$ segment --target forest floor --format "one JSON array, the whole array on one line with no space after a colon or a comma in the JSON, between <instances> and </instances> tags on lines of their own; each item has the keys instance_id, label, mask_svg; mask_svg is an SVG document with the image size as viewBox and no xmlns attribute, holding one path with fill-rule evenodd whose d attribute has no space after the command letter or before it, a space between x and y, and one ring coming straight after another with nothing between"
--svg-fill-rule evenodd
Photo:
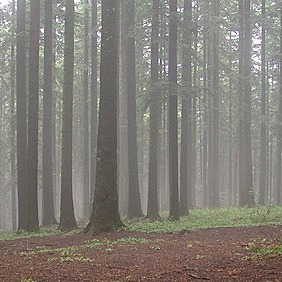
<instances>
[{"instance_id":1,"label":"forest floor","mask_svg":"<svg viewBox=\"0 0 282 282\"><path fill-rule=\"evenodd\" d=\"M105 281L203 281L207 280L214 281L238 280L243 281L282 281L282 254L270 250L277 250L281 247L282 231L282 226L276 225L267 225L254 227L216 228L185 231L174 233L146 233L123 231L90 238L83 234L27 238L8 241L0 241L0 281ZM267 255L263 255L259 250L269 250Z\"/></svg>"}]
</instances>

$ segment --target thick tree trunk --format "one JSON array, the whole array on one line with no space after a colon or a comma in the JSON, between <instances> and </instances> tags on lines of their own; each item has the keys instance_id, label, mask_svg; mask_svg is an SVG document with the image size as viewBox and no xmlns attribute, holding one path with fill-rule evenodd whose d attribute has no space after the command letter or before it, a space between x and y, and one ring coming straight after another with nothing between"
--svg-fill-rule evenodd
<instances>
[{"instance_id":1,"label":"thick tree trunk","mask_svg":"<svg viewBox=\"0 0 282 282\"><path fill-rule=\"evenodd\" d=\"M16 58L16 75L17 109L17 158L18 200L18 230L26 230L26 210L27 176L27 108L26 85L26 0L17 0L17 27L16 34L17 42L16 51L17 49Z\"/></svg>"},{"instance_id":2,"label":"thick tree trunk","mask_svg":"<svg viewBox=\"0 0 282 282\"><path fill-rule=\"evenodd\" d=\"M101 62L100 79L101 77L100 100L99 122L98 131L97 164L95 194L92 213L89 223L85 231L90 234L95 234L105 232L114 231L123 226L118 209L117 176L117 118L118 82L118 33L119 11L119 1L102 1L102 23Z\"/></svg>"},{"instance_id":3,"label":"thick tree trunk","mask_svg":"<svg viewBox=\"0 0 282 282\"><path fill-rule=\"evenodd\" d=\"M252 42L250 19L250 0L240 0L239 5L240 24L239 45L240 54L239 55L239 108L241 112L239 114L239 206L254 206L253 176L252 158L251 137L251 87L250 83L251 77L251 64Z\"/></svg>"},{"instance_id":4,"label":"thick tree trunk","mask_svg":"<svg viewBox=\"0 0 282 282\"><path fill-rule=\"evenodd\" d=\"M77 227L77 226L74 214L73 195L72 180L72 149L73 127L73 83L74 61L74 0L67 0L66 4L65 21L65 34L64 57L64 75L63 98L63 106L62 129L62 146L61 169L61 197L60 220L60 224L59 226L60 230L68 230Z\"/></svg>"},{"instance_id":5,"label":"thick tree trunk","mask_svg":"<svg viewBox=\"0 0 282 282\"><path fill-rule=\"evenodd\" d=\"M97 0L92 0L91 10L92 8L91 17L91 27L92 31L91 36L91 128L90 151L91 149L90 158L90 206L91 210L94 197L95 186L96 168L96 161L97 139L97 99L98 93L97 70L97 29L98 31L97 24Z\"/></svg>"},{"instance_id":6,"label":"thick tree trunk","mask_svg":"<svg viewBox=\"0 0 282 282\"><path fill-rule=\"evenodd\" d=\"M159 132L160 114L160 108L156 83L158 82L159 73L158 69L159 53L159 16L160 0L154 0L152 10L152 22L151 45L151 86L150 109L150 122L149 157L149 164L148 193L147 214L147 218L154 219L159 219L158 200L158 176L160 169L158 159Z\"/></svg>"},{"instance_id":7,"label":"thick tree trunk","mask_svg":"<svg viewBox=\"0 0 282 282\"><path fill-rule=\"evenodd\" d=\"M89 150L89 92L88 88L89 80L89 24L89 1L85 0L84 15L84 58L83 81L83 92L84 96L83 105L83 188L83 216L86 221L90 215L90 181L89 177L90 171L89 172L90 167Z\"/></svg>"},{"instance_id":8,"label":"thick tree trunk","mask_svg":"<svg viewBox=\"0 0 282 282\"><path fill-rule=\"evenodd\" d=\"M53 95L52 84L53 68L52 64L53 60L52 53L53 46L52 41L53 34L52 27L52 9L53 7L52 0L45 0L45 18L44 41L44 82L43 105L43 204L42 202L43 208L42 212L43 214L42 225L52 225L56 223L54 208L53 183L53 132L53 114L52 110Z\"/></svg>"},{"instance_id":9,"label":"thick tree trunk","mask_svg":"<svg viewBox=\"0 0 282 282\"><path fill-rule=\"evenodd\" d=\"M128 218L142 217L143 213L141 207L141 203L139 187L138 162L137 145L137 128L136 105L136 80L135 45L135 36L134 32L135 20L135 0L128 0L125 5L126 29L128 33L126 39L126 77L127 106L128 134L128 182L129 186L128 197L128 210L127 214Z\"/></svg>"},{"instance_id":10,"label":"thick tree trunk","mask_svg":"<svg viewBox=\"0 0 282 282\"><path fill-rule=\"evenodd\" d=\"M177 89L177 0L170 0L169 5L170 14L169 25L169 84L170 82L169 91L168 111L169 135L169 176L170 198L170 203L169 218L172 220L179 220L180 215L179 206L178 176L178 119L177 112L178 108Z\"/></svg>"},{"instance_id":11,"label":"thick tree trunk","mask_svg":"<svg viewBox=\"0 0 282 282\"><path fill-rule=\"evenodd\" d=\"M184 93L182 100L181 119L181 144L180 167L180 212L181 216L187 215L189 212L188 207L189 209L188 200L191 204L192 174L192 66L191 55L192 33L192 0L185 0L184 5L184 23L183 36L182 81ZM187 199L189 194L189 200Z\"/></svg>"},{"instance_id":12,"label":"thick tree trunk","mask_svg":"<svg viewBox=\"0 0 282 282\"><path fill-rule=\"evenodd\" d=\"M39 99L39 43L40 21L40 1L36 0L30 1L30 25L29 62L29 92L28 123L28 146L27 169L27 197L26 202L27 206L26 211L26 220L27 222L26 231L35 231L39 229L38 210L38 192L37 188L38 184L38 121Z\"/></svg>"}]
</instances>

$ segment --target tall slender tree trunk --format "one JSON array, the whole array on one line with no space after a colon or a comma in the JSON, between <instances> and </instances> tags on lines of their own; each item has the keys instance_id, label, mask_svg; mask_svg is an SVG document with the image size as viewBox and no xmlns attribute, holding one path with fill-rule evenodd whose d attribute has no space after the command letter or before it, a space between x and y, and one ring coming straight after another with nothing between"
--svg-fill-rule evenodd
<instances>
[{"instance_id":1,"label":"tall slender tree trunk","mask_svg":"<svg viewBox=\"0 0 282 282\"><path fill-rule=\"evenodd\" d=\"M239 84L240 89L239 92L239 108L241 109L241 113L239 113L239 188L239 206L254 206L253 175L252 159L251 136L251 83L250 85L251 77L251 64L252 42L252 37L250 20L250 0L240 0L239 5L240 25L239 46L240 52L239 56L240 60L239 65L239 75L240 79Z\"/></svg>"},{"instance_id":2,"label":"tall slender tree trunk","mask_svg":"<svg viewBox=\"0 0 282 282\"><path fill-rule=\"evenodd\" d=\"M10 153L11 163L11 199L12 221L12 230L16 232L17 226L17 216L16 211L17 213L16 200L16 142L15 144L16 138L16 130L15 107L15 94L16 88L15 90L16 74L15 72L16 70L15 44L14 39L11 44L11 69L10 67L11 85L10 110L11 122L10 141L11 149ZM12 0L12 33L11 35L13 39L15 35L16 13L15 7L16 8L15 0Z\"/></svg>"},{"instance_id":3,"label":"tall slender tree trunk","mask_svg":"<svg viewBox=\"0 0 282 282\"><path fill-rule=\"evenodd\" d=\"M96 160L97 138L97 101L98 93L97 70L98 61L97 56L97 29L98 31L97 24L97 0L92 0L91 5L91 31L92 29L91 36L91 128L90 151L91 149L90 158L90 200L91 204L90 208L92 208L92 205L94 197L96 168Z\"/></svg>"},{"instance_id":4,"label":"tall slender tree trunk","mask_svg":"<svg viewBox=\"0 0 282 282\"><path fill-rule=\"evenodd\" d=\"M45 0L45 17L44 40L44 82L43 105L43 204L43 212L42 210L43 215L42 224L45 225L51 225L56 223L54 208L53 181L53 135L53 111L52 113L53 91L52 87L53 69L52 63L53 61L52 52L53 46L52 42L53 32L53 27L52 23L53 19L53 5L52 0Z\"/></svg>"},{"instance_id":5,"label":"tall slender tree trunk","mask_svg":"<svg viewBox=\"0 0 282 282\"><path fill-rule=\"evenodd\" d=\"M184 90L184 94L182 99L181 120L181 144L180 167L180 214L183 216L189 213L188 207L189 208L188 202L192 203L191 202L192 176L192 68L191 55L192 33L192 0L184 0L184 18L183 39L182 78Z\"/></svg>"},{"instance_id":6,"label":"tall slender tree trunk","mask_svg":"<svg viewBox=\"0 0 282 282\"><path fill-rule=\"evenodd\" d=\"M135 36L134 32L135 22L135 0L128 0L125 5L126 5L125 9L126 23L126 29L128 33L126 39L126 76L127 107L128 129L128 179L129 183L128 200L128 212L127 214L128 218L134 218L144 216L141 207L141 203L139 187L138 165L137 142L137 128L136 105L136 80L135 45Z\"/></svg>"},{"instance_id":7,"label":"tall slender tree trunk","mask_svg":"<svg viewBox=\"0 0 282 282\"><path fill-rule=\"evenodd\" d=\"M77 227L77 226L74 214L73 195L72 174L72 149L73 127L73 83L74 61L74 0L66 0L65 23L65 34L64 57L64 75L63 98L63 106L62 129L62 146L61 169L61 197L60 220L60 224L59 226L60 230L68 230Z\"/></svg>"},{"instance_id":8,"label":"tall slender tree trunk","mask_svg":"<svg viewBox=\"0 0 282 282\"><path fill-rule=\"evenodd\" d=\"M203 178L202 183L203 181L203 207L208 207L209 199L209 192L207 183L208 179L208 98L209 100L208 93L208 72L207 68L208 56L208 14L208 4L206 0L205 5L205 10L204 24L205 30L203 40L203 131L202 129L203 157L202 164Z\"/></svg>"},{"instance_id":9,"label":"tall slender tree trunk","mask_svg":"<svg viewBox=\"0 0 282 282\"><path fill-rule=\"evenodd\" d=\"M28 123L28 146L27 169L27 195L26 204L27 202L26 217L27 222L26 231L35 231L39 229L38 210L38 135L38 121L39 99L39 43L40 21L40 1L36 0L31 0L30 5L30 22L29 63L29 90Z\"/></svg>"},{"instance_id":10,"label":"tall slender tree trunk","mask_svg":"<svg viewBox=\"0 0 282 282\"><path fill-rule=\"evenodd\" d=\"M123 225L119 215L118 206L117 175L117 126L118 116L117 112L118 90L118 48L119 40L118 36L119 20L119 1L102 1L102 28L101 51L101 62L100 77L101 81L100 92L100 103L97 151L97 164L96 181L94 202L90 221L85 231L90 234L95 234L103 232L115 231Z\"/></svg>"},{"instance_id":11,"label":"tall slender tree trunk","mask_svg":"<svg viewBox=\"0 0 282 282\"><path fill-rule=\"evenodd\" d=\"M234 195L233 190L234 189L233 184L233 117L232 112L233 104L232 99L233 95L232 86L233 88L232 73L232 32L230 29L229 34L229 69L230 73L229 80L229 154L228 158L230 159L228 161L229 165L228 170L229 190L228 188L229 194L229 205L233 205L234 201L233 196Z\"/></svg>"},{"instance_id":12,"label":"tall slender tree trunk","mask_svg":"<svg viewBox=\"0 0 282 282\"><path fill-rule=\"evenodd\" d=\"M280 2L278 5L279 6L280 20L280 37L279 66L279 100L278 121L278 130L276 156L277 154L276 168L277 172L276 173L276 201L277 205L281 205L281 163L282 143L282 6Z\"/></svg>"},{"instance_id":13,"label":"tall slender tree trunk","mask_svg":"<svg viewBox=\"0 0 282 282\"><path fill-rule=\"evenodd\" d=\"M83 92L84 96L83 111L83 143L84 141L83 148L83 188L84 186L83 195L83 215L84 219L88 219L90 214L90 181L89 176L90 172L89 145L89 0L85 0L84 15L84 58L83 81Z\"/></svg>"},{"instance_id":14,"label":"tall slender tree trunk","mask_svg":"<svg viewBox=\"0 0 282 282\"><path fill-rule=\"evenodd\" d=\"M198 98L196 92L198 88L197 81L198 63L197 65L198 59L197 55L198 51L198 29L197 31L198 22L196 18L194 23L196 27L194 31L194 48L193 69L193 85L194 93L192 101L192 160L191 164L192 162L191 193L191 202L190 207L194 208L196 207L197 193L196 184L197 186L197 115L198 111L197 106ZM194 12L198 13L198 7L196 7L196 11Z\"/></svg>"},{"instance_id":15,"label":"tall slender tree trunk","mask_svg":"<svg viewBox=\"0 0 282 282\"><path fill-rule=\"evenodd\" d=\"M219 0L213 0L212 3L212 19L213 23L212 36L212 92L213 96L212 111L212 157L212 167L211 195L211 207L219 207L219 29Z\"/></svg>"},{"instance_id":16,"label":"tall slender tree trunk","mask_svg":"<svg viewBox=\"0 0 282 282\"><path fill-rule=\"evenodd\" d=\"M158 153L159 135L160 111L160 107L159 103L157 87L156 85L158 81L159 75L158 67L159 55L159 28L160 0L153 0L152 15L152 22L151 45L151 86L150 109L150 122L149 157L149 165L148 192L147 217L151 219L159 219L158 200L158 174L160 170L158 163Z\"/></svg>"},{"instance_id":17,"label":"tall slender tree trunk","mask_svg":"<svg viewBox=\"0 0 282 282\"><path fill-rule=\"evenodd\" d=\"M260 140L260 163L259 170L260 168L259 177L259 204L262 205L266 203L266 187L267 165L267 147L266 143L267 139L266 116L266 46L265 15L265 0L262 0L262 30L261 53L261 117Z\"/></svg>"},{"instance_id":18,"label":"tall slender tree trunk","mask_svg":"<svg viewBox=\"0 0 282 282\"><path fill-rule=\"evenodd\" d=\"M177 0L170 0L169 3L170 16L169 21L169 84L170 82L169 91L168 111L169 135L169 176L170 198L170 203L169 218L172 220L179 220L180 215L179 206L178 176L178 117L177 112L178 108L177 89Z\"/></svg>"},{"instance_id":19,"label":"tall slender tree trunk","mask_svg":"<svg viewBox=\"0 0 282 282\"><path fill-rule=\"evenodd\" d=\"M26 230L26 210L27 176L27 108L26 85L26 0L17 0L17 26L16 35L17 42L16 51L16 75L17 109L17 173L18 207L18 230Z\"/></svg>"}]
</instances>

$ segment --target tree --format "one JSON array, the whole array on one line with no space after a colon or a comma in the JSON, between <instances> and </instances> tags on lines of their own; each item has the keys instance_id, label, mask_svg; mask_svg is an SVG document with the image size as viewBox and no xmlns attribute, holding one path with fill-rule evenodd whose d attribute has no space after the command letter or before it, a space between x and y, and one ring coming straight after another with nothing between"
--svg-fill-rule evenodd
<instances>
[{"instance_id":1,"label":"tree","mask_svg":"<svg viewBox=\"0 0 282 282\"><path fill-rule=\"evenodd\" d=\"M30 25L29 58L29 93L28 102L29 100L28 109L28 146L27 169L27 195L26 202L27 206L26 211L26 220L27 224L26 229L28 231L35 231L39 229L38 208L38 188L37 190L38 182L38 121L39 99L39 43L40 21L40 1L35 0L31 0L30 5Z\"/></svg>"},{"instance_id":2,"label":"tree","mask_svg":"<svg viewBox=\"0 0 282 282\"><path fill-rule=\"evenodd\" d=\"M183 92L181 116L181 145L180 168L180 212L182 216L189 214L188 205L188 195L191 196L191 191L192 185L191 181L192 175L192 110L192 72L191 51L192 31L192 0L185 0L184 5L183 49L182 76L182 82L184 87Z\"/></svg>"},{"instance_id":3,"label":"tree","mask_svg":"<svg viewBox=\"0 0 282 282\"><path fill-rule=\"evenodd\" d=\"M168 114L169 132L169 177L170 199L170 203L169 218L172 220L179 220L180 215L179 206L178 178L178 124L177 109L178 105L177 92L177 0L170 0L169 5L170 16L169 23L169 84L170 82L169 89Z\"/></svg>"},{"instance_id":4,"label":"tree","mask_svg":"<svg viewBox=\"0 0 282 282\"><path fill-rule=\"evenodd\" d=\"M83 80L83 88L84 98L83 121L83 139L84 143L83 148L83 171L84 199L83 203L84 211L84 219L88 219L89 215L90 204L89 197L90 199L89 182L89 164L90 166L89 159L89 93L88 89L89 79L89 38L88 40L89 34L89 1L85 0L84 15L84 57Z\"/></svg>"},{"instance_id":5,"label":"tree","mask_svg":"<svg viewBox=\"0 0 282 282\"><path fill-rule=\"evenodd\" d=\"M136 108L136 74L135 51L135 36L134 32L135 18L135 0L128 0L125 4L126 28L127 32L126 41L126 81L127 103L128 132L128 183L129 187L128 196L128 218L142 217L143 213L141 207L141 202L139 188L138 163L137 146L137 131Z\"/></svg>"},{"instance_id":6,"label":"tree","mask_svg":"<svg viewBox=\"0 0 282 282\"><path fill-rule=\"evenodd\" d=\"M100 88L100 105L98 131L97 150L97 164L95 194L92 212L90 220L85 230L88 234L96 234L102 232L114 231L123 226L119 213L118 208L117 177L117 109L118 87L118 43L119 1L102 1L102 28L101 51Z\"/></svg>"},{"instance_id":7,"label":"tree","mask_svg":"<svg viewBox=\"0 0 282 282\"><path fill-rule=\"evenodd\" d=\"M239 48L240 56L239 76L240 80L239 85L240 90L239 93L239 108L242 110L239 114L239 166L239 206L254 206L253 175L251 142L251 83L250 85L251 77L251 65L252 43L252 36L250 18L250 0L241 0L239 3L240 27L240 37L239 42L240 46Z\"/></svg>"},{"instance_id":8,"label":"tree","mask_svg":"<svg viewBox=\"0 0 282 282\"><path fill-rule=\"evenodd\" d=\"M17 0L17 24L16 37L17 41L16 48L16 84L17 106L17 163L18 209L18 230L26 230L26 209L25 205L26 201L27 183L27 108L26 85L26 0Z\"/></svg>"},{"instance_id":9,"label":"tree","mask_svg":"<svg viewBox=\"0 0 282 282\"><path fill-rule=\"evenodd\" d=\"M92 0L91 11L92 9L91 20L91 27L92 31L91 36L91 126L90 149L91 152L90 155L90 200L92 201L94 197L96 170L96 158L97 136L97 96L98 92L97 73L97 0Z\"/></svg>"},{"instance_id":10,"label":"tree","mask_svg":"<svg viewBox=\"0 0 282 282\"><path fill-rule=\"evenodd\" d=\"M53 12L53 7L52 0L45 0L45 16L44 39L44 78L43 101L43 201L42 205L43 211L42 210L43 215L42 224L46 226L56 224L56 221L54 209L53 182L53 154L52 149L53 135L52 137L53 129L53 120L52 101L53 97L52 88L53 69L52 62L52 52L53 46L52 42L53 30L52 18Z\"/></svg>"},{"instance_id":11,"label":"tree","mask_svg":"<svg viewBox=\"0 0 282 282\"><path fill-rule=\"evenodd\" d=\"M158 163L158 152L157 148L159 139L158 129L159 130L160 109L157 89L158 77L159 73L158 69L159 49L159 12L160 0L153 0L152 13L152 19L151 42L151 79L150 106L149 110L150 114L149 145L149 164L148 187L147 217L147 218L152 219L156 219L160 218L158 208L158 170L159 172Z\"/></svg>"},{"instance_id":12,"label":"tree","mask_svg":"<svg viewBox=\"0 0 282 282\"><path fill-rule=\"evenodd\" d=\"M267 139L266 116L266 41L265 18L265 0L262 0L262 29L261 34L262 32L261 49L261 117L260 140L260 161L259 184L259 199L258 203L262 205L266 203L266 178L267 172L266 174L267 154Z\"/></svg>"},{"instance_id":13,"label":"tree","mask_svg":"<svg viewBox=\"0 0 282 282\"><path fill-rule=\"evenodd\" d=\"M16 130L15 107L15 83L16 77L15 73L16 69L15 52L15 43L16 42L12 41L11 46L11 66L10 70L11 82L10 88L11 88L10 114L11 116L11 130L10 134L11 150L10 154L11 156L11 194L12 216L12 230L16 232L17 224L17 218L16 211L17 213L16 204L16 153L15 149L16 145L15 143L16 139ZM16 13L15 9L16 7L15 0L12 0L12 25L13 23L12 30L12 38L15 34L15 21Z\"/></svg>"},{"instance_id":14,"label":"tree","mask_svg":"<svg viewBox=\"0 0 282 282\"><path fill-rule=\"evenodd\" d=\"M277 205L281 205L281 164L282 142L282 7L281 3L277 5L279 5L280 23L280 33L279 37L280 43L279 48L279 98L278 119L278 130L277 139L276 166L276 201Z\"/></svg>"},{"instance_id":15,"label":"tree","mask_svg":"<svg viewBox=\"0 0 282 282\"><path fill-rule=\"evenodd\" d=\"M74 61L74 0L66 0L65 23L65 33L64 56L64 74L63 97L62 138L62 146L61 169L61 198L60 219L59 230L68 230L77 227L74 212L72 188L72 148L73 124L72 120L73 116L73 83Z\"/></svg>"},{"instance_id":16,"label":"tree","mask_svg":"<svg viewBox=\"0 0 282 282\"><path fill-rule=\"evenodd\" d=\"M211 206L214 207L219 207L219 50L219 21L219 0L213 0L212 3L212 15L213 19L212 38L212 97L212 145L211 147L212 153L212 177L210 194Z\"/></svg>"}]
</instances>

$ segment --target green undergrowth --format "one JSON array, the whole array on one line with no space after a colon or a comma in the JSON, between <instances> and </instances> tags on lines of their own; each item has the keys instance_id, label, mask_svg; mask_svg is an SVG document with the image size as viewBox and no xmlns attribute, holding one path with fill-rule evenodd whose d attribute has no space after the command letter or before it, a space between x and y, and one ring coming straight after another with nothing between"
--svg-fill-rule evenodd
<instances>
[{"instance_id":1,"label":"green undergrowth","mask_svg":"<svg viewBox=\"0 0 282 282\"><path fill-rule=\"evenodd\" d=\"M190 229L199 229L223 227L228 227L251 226L270 224L281 224L282 218L282 207L257 207L253 208L231 208L209 209L199 209L191 210L189 215L181 218L180 221L169 221L167 215L163 215L162 220L158 221L152 221L145 219L136 219L125 222L127 223L126 230L130 231L145 232L178 232Z\"/></svg>"},{"instance_id":2,"label":"green undergrowth","mask_svg":"<svg viewBox=\"0 0 282 282\"><path fill-rule=\"evenodd\" d=\"M84 241L81 245L70 246L59 248L54 248L46 246L37 246L35 249L23 251L18 254L22 257L25 257L29 259L36 257L39 253L40 254L44 253L52 256L48 258L48 262L57 262L61 263L68 262L79 262L88 263L93 261L92 259L84 256L80 253L85 250L92 249L102 249L107 252L111 252L114 251L115 247L123 245L133 245L144 244L150 242L146 239L142 238L131 237L126 238L121 238L114 241L109 240L105 239L101 240L96 239Z\"/></svg>"},{"instance_id":3,"label":"green undergrowth","mask_svg":"<svg viewBox=\"0 0 282 282\"><path fill-rule=\"evenodd\" d=\"M66 233L61 232L56 225L51 227L41 227L39 231L35 232L28 232L24 231L14 232L0 232L0 241L5 240L12 240L24 238L38 237L55 236L61 235L62 236L70 234L79 233L80 231L79 229Z\"/></svg>"},{"instance_id":4,"label":"green undergrowth","mask_svg":"<svg viewBox=\"0 0 282 282\"><path fill-rule=\"evenodd\" d=\"M263 259L270 256L281 256L282 254L282 241L280 240L268 240L265 238L256 238L246 246L246 249L255 254L256 255L248 256L245 258L248 260L252 260Z\"/></svg>"},{"instance_id":5,"label":"green undergrowth","mask_svg":"<svg viewBox=\"0 0 282 282\"><path fill-rule=\"evenodd\" d=\"M182 217L180 221L169 221L167 214L162 214L162 219L159 221L153 221L142 218L131 220L125 220L126 225L125 230L139 232L160 232L164 233L169 232L178 232L191 229L199 229L223 227L229 227L250 226L270 224L281 224L282 218L282 207L275 207L259 206L261 207L249 208L230 208L208 209L199 209L191 210L189 216ZM16 233L10 232L0 232L0 240L12 240L20 238L40 237L57 235L62 236L66 236L82 232L80 228L67 233L63 233L55 226L50 228L42 227L39 231L34 233L20 232Z\"/></svg>"}]
</instances>

